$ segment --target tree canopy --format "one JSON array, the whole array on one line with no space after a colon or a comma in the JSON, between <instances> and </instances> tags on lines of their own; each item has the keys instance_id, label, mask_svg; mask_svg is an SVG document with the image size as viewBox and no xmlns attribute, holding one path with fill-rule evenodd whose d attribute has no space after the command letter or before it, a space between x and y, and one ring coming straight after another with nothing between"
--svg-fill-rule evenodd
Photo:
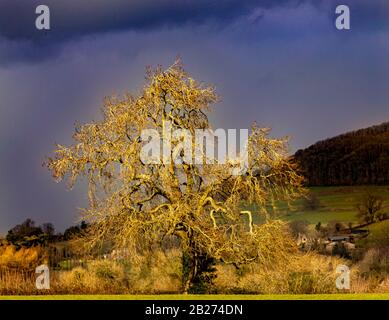
<instances>
[{"instance_id":1,"label":"tree canopy","mask_svg":"<svg viewBox=\"0 0 389 320\"><path fill-rule=\"evenodd\" d=\"M247 143L248 165L244 174L237 175L232 173L234 162L194 164L184 159L179 164L173 161L150 164L146 164L140 156L143 147L142 132L146 129L156 129L163 139L167 134L164 125L168 120L174 130L181 129L194 135L196 129L211 129L208 117L211 105L219 100L213 86L206 85L191 78L183 68L181 62L177 61L165 71L160 67L154 69L148 68L145 85L138 95L127 94L123 97L112 97L105 100L102 120L77 126L74 136L74 144L68 147L57 145L54 158L49 158L47 165L58 181L68 176L71 187L81 175L88 179L90 206L84 212L85 219L90 223L91 246L109 240L118 246L138 250L146 250L150 244L160 244L167 238L177 238L184 253L189 257L191 266L185 291L201 269L201 259L210 258L237 265L248 262L262 260L270 263L294 249L294 244L287 235L285 226L281 221L270 219L269 208L281 199L288 201L300 195L302 178L296 173L295 168L287 159L287 139L269 138L269 130L253 126ZM174 137L170 139L173 147L169 156L177 157L176 147L182 142L182 137ZM256 204L260 212L242 210L242 205ZM267 218L264 224L254 224L255 214ZM199 151L192 148L193 154Z\"/></svg>"}]
</instances>

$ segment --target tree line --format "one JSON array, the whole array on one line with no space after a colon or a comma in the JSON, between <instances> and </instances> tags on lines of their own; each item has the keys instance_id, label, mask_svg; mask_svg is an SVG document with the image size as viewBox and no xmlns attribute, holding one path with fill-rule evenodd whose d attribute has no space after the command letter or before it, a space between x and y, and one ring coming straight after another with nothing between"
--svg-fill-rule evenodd
<instances>
[{"instance_id":1,"label":"tree line","mask_svg":"<svg viewBox=\"0 0 389 320\"><path fill-rule=\"evenodd\" d=\"M35 221L29 218L28 218L23 222L15 226L8 231L6 237L6 241L18 247L31 247L37 245L44 245L50 243L65 241L69 240L75 236L81 234L88 227L87 223L83 221L78 225L71 226L62 233L56 233L53 223L45 223L41 225L36 225Z\"/></svg>"},{"instance_id":2,"label":"tree line","mask_svg":"<svg viewBox=\"0 0 389 320\"><path fill-rule=\"evenodd\" d=\"M306 184L310 186L363 185L373 184L382 185L389 183L389 122L374 126L340 135L336 137L321 141L303 150L298 150L293 157L293 161L297 163L306 179Z\"/></svg>"}]
</instances>

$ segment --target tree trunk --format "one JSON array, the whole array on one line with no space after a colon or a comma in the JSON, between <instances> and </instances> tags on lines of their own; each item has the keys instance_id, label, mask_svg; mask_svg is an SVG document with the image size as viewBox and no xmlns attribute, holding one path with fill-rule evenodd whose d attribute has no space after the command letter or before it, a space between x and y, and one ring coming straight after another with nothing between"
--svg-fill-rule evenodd
<instances>
[{"instance_id":1,"label":"tree trunk","mask_svg":"<svg viewBox=\"0 0 389 320\"><path fill-rule=\"evenodd\" d=\"M190 288L197 274L198 268L197 264L198 266L197 256L195 252L188 252L190 253L186 253L189 260L189 272L187 277L185 280L183 291L184 294L188 294Z\"/></svg>"}]
</instances>

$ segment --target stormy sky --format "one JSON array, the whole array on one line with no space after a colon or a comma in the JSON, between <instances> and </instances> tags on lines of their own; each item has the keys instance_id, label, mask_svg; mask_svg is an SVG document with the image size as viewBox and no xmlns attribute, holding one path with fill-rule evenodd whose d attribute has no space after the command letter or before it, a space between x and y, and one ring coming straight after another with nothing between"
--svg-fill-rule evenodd
<instances>
[{"instance_id":1,"label":"stormy sky","mask_svg":"<svg viewBox=\"0 0 389 320\"><path fill-rule=\"evenodd\" d=\"M78 209L87 205L84 186L78 186L72 192L66 191L66 183L56 184L41 163L52 153L55 143L70 144L75 123L98 119L104 96L139 90L144 81L144 72L147 65L170 65L178 55L182 57L186 69L196 78L215 85L222 100L216 107L212 118L214 127L233 128L248 128L254 120L261 125L272 127L274 136L290 135L291 139L291 152L325 138L351 130L389 121L389 2L385 0L322 0L221 0L217 1L193 0L0 0L0 234L4 234L11 227L29 217L38 223L53 222L59 231L76 222L79 215ZM348 4L351 11L351 30L341 32L335 28L335 7L339 4ZM36 30L35 25L35 7L40 4L48 5L51 13L51 30Z\"/></svg>"}]
</instances>

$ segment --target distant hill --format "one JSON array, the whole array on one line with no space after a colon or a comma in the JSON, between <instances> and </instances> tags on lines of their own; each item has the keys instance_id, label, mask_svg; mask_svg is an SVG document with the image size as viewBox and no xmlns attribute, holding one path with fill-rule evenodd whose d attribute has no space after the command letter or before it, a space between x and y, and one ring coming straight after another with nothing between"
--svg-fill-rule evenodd
<instances>
[{"instance_id":1,"label":"distant hill","mask_svg":"<svg viewBox=\"0 0 389 320\"><path fill-rule=\"evenodd\" d=\"M321 141L305 149L297 151L294 156L294 161L299 164L303 174L306 177L308 186L323 186L377 184L389 184L389 121L380 125L354 131Z\"/></svg>"}]
</instances>

